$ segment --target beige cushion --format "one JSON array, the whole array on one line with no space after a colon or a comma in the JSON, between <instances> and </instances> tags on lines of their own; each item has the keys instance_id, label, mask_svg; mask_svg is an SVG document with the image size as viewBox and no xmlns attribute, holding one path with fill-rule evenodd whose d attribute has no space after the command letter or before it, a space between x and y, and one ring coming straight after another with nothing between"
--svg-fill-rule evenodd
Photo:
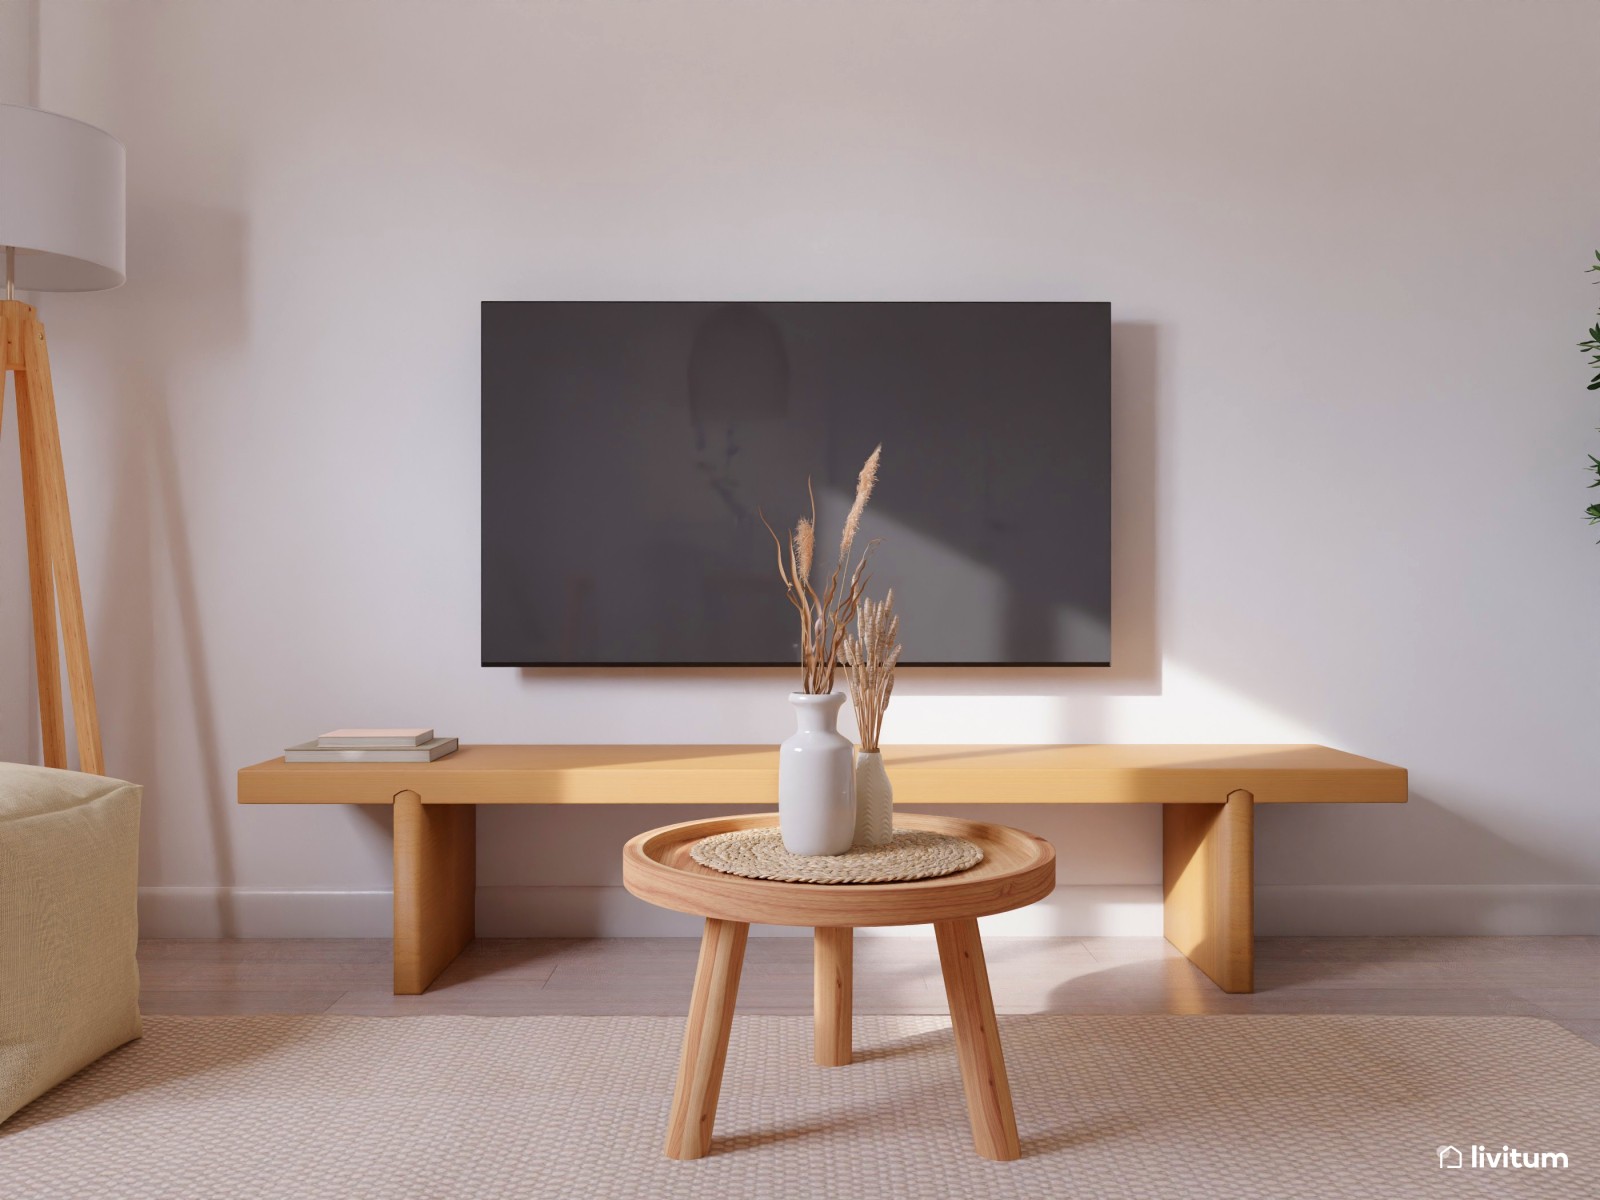
<instances>
[{"instance_id":1,"label":"beige cushion","mask_svg":"<svg viewBox=\"0 0 1600 1200\"><path fill-rule=\"evenodd\" d=\"M136 896L140 786L93 775L0 763L0 1121L102 1055L141 1034L138 1000Z\"/></svg>"}]
</instances>

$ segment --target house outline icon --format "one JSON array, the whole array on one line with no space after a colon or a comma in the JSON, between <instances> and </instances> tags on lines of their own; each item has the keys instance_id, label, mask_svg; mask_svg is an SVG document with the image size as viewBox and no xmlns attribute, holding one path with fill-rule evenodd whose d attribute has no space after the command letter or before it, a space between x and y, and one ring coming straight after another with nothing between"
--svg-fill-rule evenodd
<instances>
[{"instance_id":1,"label":"house outline icon","mask_svg":"<svg viewBox=\"0 0 1600 1200\"><path fill-rule=\"evenodd\" d=\"M1447 1145L1438 1147L1439 1168L1444 1169L1461 1169L1463 1165L1463 1156L1461 1151L1454 1146Z\"/></svg>"}]
</instances>

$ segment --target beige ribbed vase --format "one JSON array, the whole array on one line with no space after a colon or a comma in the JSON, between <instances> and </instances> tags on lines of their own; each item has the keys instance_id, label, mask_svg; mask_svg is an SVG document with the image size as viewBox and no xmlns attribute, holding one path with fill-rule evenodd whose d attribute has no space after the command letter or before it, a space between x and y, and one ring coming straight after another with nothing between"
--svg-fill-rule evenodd
<instances>
[{"instance_id":1,"label":"beige ribbed vase","mask_svg":"<svg viewBox=\"0 0 1600 1200\"><path fill-rule=\"evenodd\" d=\"M893 838L893 790L883 765L881 753L877 751L861 751L857 757L855 767L856 813L854 846L886 846Z\"/></svg>"}]
</instances>

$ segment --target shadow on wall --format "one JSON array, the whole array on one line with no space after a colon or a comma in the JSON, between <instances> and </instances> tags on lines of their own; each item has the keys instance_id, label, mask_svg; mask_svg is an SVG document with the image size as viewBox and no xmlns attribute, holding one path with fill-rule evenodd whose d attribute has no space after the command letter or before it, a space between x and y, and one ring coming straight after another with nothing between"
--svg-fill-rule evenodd
<instances>
[{"instance_id":1,"label":"shadow on wall","mask_svg":"<svg viewBox=\"0 0 1600 1200\"><path fill-rule=\"evenodd\" d=\"M113 774L126 774L146 785L141 857L147 872L160 874L161 841L155 831L165 821L190 823L196 814L188 808L165 809L169 798L200 793L218 892L218 928L224 937L238 932L230 894L236 868L228 824L232 800L231 772L222 764L211 679L182 483L184 478L166 382L172 373L190 368L245 340L248 324L243 305L246 275L244 219L236 213L170 203L129 209L129 294L107 326L110 393L102 401L116 430L114 477L101 609L94 626L100 631L100 702ZM161 688L169 669L188 704L175 708ZM157 652L158 639L176 632L176 645ZM164 346L164 360L145 358L149 346Z\"/></svg>"},{"instance_id":2,"label":"shadow on wall","mask_svg":"<svg viewBox=\"0 0 1600 1200\"><path fill-rule=\"evenodd\" d=\"M1315 877L1315 864L1332 846L1352 858L1359 845L1341 846L1349 823L1362 844L1386 845L1404 834L1406 826L1417 821L1426 825L1439 844L1455 848L1449 854L1415 860L1406 884L1449 884L1494 873L1543 882L1581 881L1562 874L1559 865L1543 854L1483 829L1480 825L1413 787L1404 806L1377 805L1367 806L1266 805L1257 807L1257 852L1268 855L1275 879L1297 882ZM1386 879L1382 872L1338 881L1357 884Z\"/></svg>"},{"instance_id":3,"label":"shadow on wall","mask_svg":"<svg viewBox=\"0 0 1600 1200\"><path fill-rule=\"evenodd\" d=\"M1039 667L905 667L898 676L895 688L902 695L975 696L1160 695L1161 660L1157 616L1157 542L1155 521L1159 482L1157 439L1159 401L1158 330L1151 322L1112 322L1112 664L1109 668ZM606 678L620 684L639 679L770 679L775 690L787 691L793 675L791 668L617 668L601 668ZM593 667L529 667L519 669L523 684L595 677ZM772 602L782 604L780 586L773 578ZM1095 731L1079 729L1079 740L1097 740Z\"/></svg>"},{"instance_id":4,"label":"shadow on wall","mask_svg":"<svg viewBox=\"0 0 1600 1200\"><path fill-rule=\"evenodd\" d=\"M1266 806L1257 813L1258 885L1269 886L1328 883L1446 885L1497 877L1501 884L1587 884L1580 858L1538 851L1466 816L1430 794L1412 789L1405 806L1327 805ZM1365 878L1330 880L1319 865L1330 861L1366 864ZM1473 798L1477 784L1452 789L1452 799L1490 808L1498 797ZM1480 902L1485 903L1483 933L1496 926L1489 892ZM1405 932L1459 933L1442 923ZM1347 747L1360 754L1374 749L1369 745ZM1409 765L1397 753L1398 765Z\"/></svg>"},{"instance_id":5,"label":"shadow on wall","mask_svg":"<svg viewBox=\"0 0 1600 1200\"><path fill-rule=\"evenodd\" d=\"M37 702L37 681L20 460L20 435L11 373L0 374L0 619L0 712L16 717L0 724L0 761L41 762L36 756L43 741ZM70 701L64 705L70 729Z\"/></svg>"},{"instance_id":6,"label":"shadow on wall","mask_svg":"<svg viewBox=\"0 0 1600 1200\"><path fill-rule=\"evenodd\" d=\"M1112 322L1112 461L1111 666L1107 668L1041 667L905 668L896 680L896 694L952 696L1150 696L1162 694L1162 664L1157 603L1158 561L1156 518L1159 498L1159 330L1153 322ZM1072 714L1072 741L1106 741L1105 728L1095 728L1093 711Z\"/></svg>"}]
</instances>

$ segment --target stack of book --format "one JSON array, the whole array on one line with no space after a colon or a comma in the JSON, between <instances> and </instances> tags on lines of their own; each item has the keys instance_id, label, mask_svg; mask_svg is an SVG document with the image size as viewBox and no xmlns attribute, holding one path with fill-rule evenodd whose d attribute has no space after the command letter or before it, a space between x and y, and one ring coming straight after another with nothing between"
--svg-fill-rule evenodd
<instances>
[{"instance_id":1,"label":"stack of book","mask_svg":"<svg viewBox=\"0 0 1600 1200\"><path fill-rule=\"evenodd\" d=\"M435 737L433 729L402 729L339 729L324 734L312 741L289 747L285 751L285 761L291 763L364 762L391 763L430 762L450 754L458 748L458 738Z\"/></svg>"}]
</instances>

